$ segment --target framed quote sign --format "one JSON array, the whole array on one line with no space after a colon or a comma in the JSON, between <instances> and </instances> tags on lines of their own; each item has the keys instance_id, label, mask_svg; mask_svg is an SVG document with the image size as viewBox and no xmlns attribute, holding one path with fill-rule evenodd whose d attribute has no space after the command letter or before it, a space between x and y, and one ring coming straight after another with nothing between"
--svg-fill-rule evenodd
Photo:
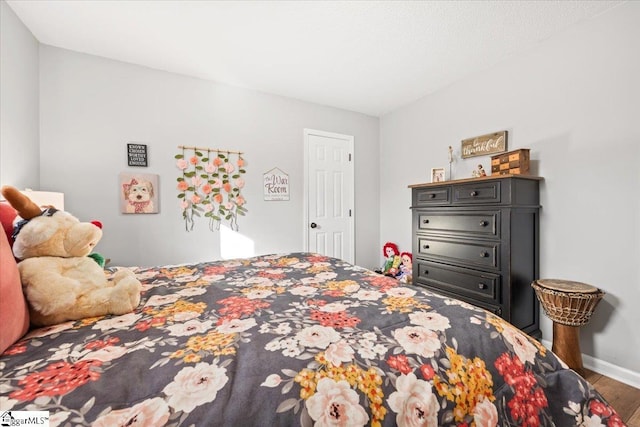
<instances>
[{"instance_id":1,"label":"framed quote sign","mask_svg":"<svg viewBox=\"0 0 640 427\"><path fill-rule=\"evenodd\" d=\"M288 201L290 197L290 193L289 176L278 168L276 167L263 174L263 178L264 200L271 201Z\"/></svg>"},{"instance_id":2,"label":"framed quote sign","mask_svg":"<svg viewBox=\"0 0 640 427\"><path fill-rule=\"evenodd\" d=\"M504 131L496 132L489 134L466 139L461 141L461 157L464 158L501 153L506 151L507 147L507 130Z\"/></svg>"},{"instance_id":3,"label":"framed quote sign","mask_svg":"<svg viewBox=\"0 0 640 427\"><path fill-rule=\"evenodd\" d=\"M128 166L148 167L147 158L147 145L138 143L127 143Z\"/></svg>"}]
</instances>

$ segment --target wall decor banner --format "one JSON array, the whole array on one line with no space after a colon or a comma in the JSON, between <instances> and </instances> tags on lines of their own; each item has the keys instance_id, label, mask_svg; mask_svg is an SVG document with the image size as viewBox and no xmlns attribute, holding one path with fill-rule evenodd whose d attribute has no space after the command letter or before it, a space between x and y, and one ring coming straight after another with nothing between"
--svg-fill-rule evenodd
<instances>
[{"instance_id":1,"label":"wall decor banner","mask_svg":"<svg viewBox=\"0 0 640 427\"><path fill-rule=\"evenodd\" d=\"M507 130L466 139L461 141L461 157L465 158L493 154L505 152L507 148Z\"/></svg>"},{"instance_id":2,"label":"wall decor banner","mask_svg":"<svg viewBox=\"0 0 640 427\"><path fill-rule=\"evenodd\" d=\"M264 200L269 201L288 201L290 198L290 193L289 176L278 168L276 167L263 174L263 178Z\"/></svg>"},{"instance_id":3,"label":"wall decor banner","mask_svg":"<svg viewBox=\"0 0 640 427\"><path fill-rule=\"evenodd\" d=\"M141 167L148 167L147 158L147 144L131 143L127 143L128 166Z\"/></svg>"},{"instance_id":4,"label":"wall decor banner","mask_svg":"<svg viewBox=\"0 0 640 427\"><path fill-rule=\"evenodd\" d=\"M178 199L187 231L193 230L195 217L203 217L209 219L209 230L218 230L222 221L228 221L231 229L238 231L237 216L246 214L247 210L244 206L246 202L240 192L246 183L242 177L245 172L245 161L241 152L207 148L179 146L181 152L175 156L176 165L181 172L177 179Z\"/></svg>"},{"instance_id":5,"label":"wall decor banner","mask_svg":"<svg viewBox=\"0 0 640 427\"><path fill-rule=\"evenodd\" d=\"M158 189L159 175L155 174L143 174L119 173L119 179L120 205L121 213L132 214L151 214L159 212Z\"/></svg>"}]
</instances>

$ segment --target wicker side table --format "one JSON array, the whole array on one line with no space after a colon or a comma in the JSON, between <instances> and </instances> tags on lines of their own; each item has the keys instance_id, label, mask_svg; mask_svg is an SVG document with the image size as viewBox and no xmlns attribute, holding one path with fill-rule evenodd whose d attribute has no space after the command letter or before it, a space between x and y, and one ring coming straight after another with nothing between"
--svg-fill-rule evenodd
<instances>
[{"instance_id":1,"label":"wicker side table","mask_svg":"<svg viewBox=\"0 0 640 427\"><path fill-rule=\"evenodd\" d=\"M531 284L546 314L553 322L553 342L552 351L570 367L581 375L585 375L579 341L579 327L588 323L595 307L606 293L595 287L584 283L565 280L551 279L543 279L535 281Z\"/></svg>"}]
</instances>

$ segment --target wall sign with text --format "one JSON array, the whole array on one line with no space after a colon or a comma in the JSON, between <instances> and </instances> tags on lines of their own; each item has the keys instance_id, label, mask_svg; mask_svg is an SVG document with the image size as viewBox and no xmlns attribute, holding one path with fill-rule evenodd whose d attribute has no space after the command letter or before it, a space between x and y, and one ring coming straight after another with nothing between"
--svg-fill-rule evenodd
<instances>
[{"instance_id":1,"label":"wall sign with text","mask_svg":"<svg viewBox=\"0 0 640 427\"><path fill-rule=\"evenodd\" d=\"M289 201L290 195L289 176L278 168L276 167L263 174L263 178L264 200L271 201Z\"/></svg>"},{"instance_id":2,"label":"wall sign with text","mask_svg":"<svg viewBox=\"0 0 640 427\"><path fill-rule=\"evenodd\" d=\"M507 131L502 131L489 134L466 139L461 141L461 157L466 158L485 155L501 153L506 151L507 147Z\"/></svg>"},{"instance_id":3,"label":"wall sign with text","mask_svg":"<svg viewBox=\"0 0 640 427\"><path fill-rule=\"evenodd\" d=\"M147 144L129 143L127 144L128 166L148 167L147 158Z\"/></svg>"}]
</instances>

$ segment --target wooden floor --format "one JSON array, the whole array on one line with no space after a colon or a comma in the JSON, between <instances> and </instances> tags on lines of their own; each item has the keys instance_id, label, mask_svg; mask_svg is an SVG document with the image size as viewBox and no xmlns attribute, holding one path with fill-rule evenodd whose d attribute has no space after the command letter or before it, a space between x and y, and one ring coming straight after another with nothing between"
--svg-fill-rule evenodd
<instances>
[{"instance_id":1,"label":"wooden floor","mask_svg":"<svg viewBox=\"0 0 640 427\"><path fill-rule=\"evenodd\" d=\"M640 427L640 390L592 371L587 370L585 377L618 413L624 422L630 427Z\"/></svg>"}]
</instances>

